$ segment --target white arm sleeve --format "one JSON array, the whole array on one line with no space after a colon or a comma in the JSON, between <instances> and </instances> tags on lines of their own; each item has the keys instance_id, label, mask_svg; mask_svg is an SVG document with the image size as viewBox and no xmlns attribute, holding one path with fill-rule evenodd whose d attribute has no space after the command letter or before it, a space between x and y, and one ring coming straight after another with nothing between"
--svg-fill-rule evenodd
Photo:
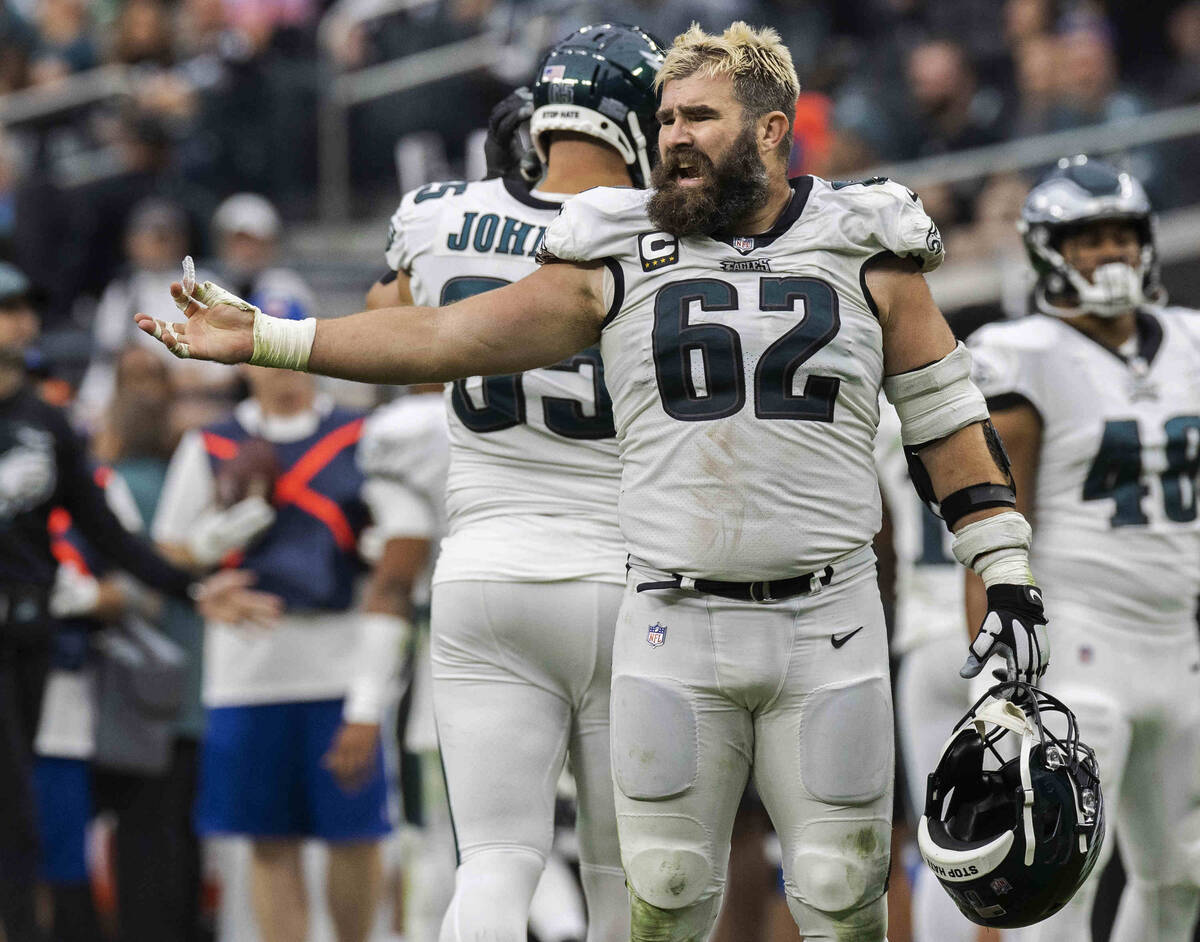
<instances>
[{"instance_id":1,"label":"white arm sleeve","mask_svg":"<svg viewBox=\"0 0 1200 942\"><path fill-rule=\"evenodd\" d=\"M154 541L161 544L186 545L195 523L215 505L215 483L210 463L200 431L191 431L185 434L171 459L151 531Z\"/></svg>"}]
</instances>

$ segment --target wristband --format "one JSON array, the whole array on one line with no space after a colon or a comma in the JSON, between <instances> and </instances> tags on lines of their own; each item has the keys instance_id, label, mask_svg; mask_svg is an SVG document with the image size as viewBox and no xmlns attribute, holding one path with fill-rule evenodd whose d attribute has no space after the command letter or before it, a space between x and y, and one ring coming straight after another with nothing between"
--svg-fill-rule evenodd
<instances>
[{"instance_id":1,"label":"wristband","mask_svg":"<svg viewBox=\"0 0 1200 942\"><path fill-rule=\"evenodd\" d=\"M315 336L316 319L312 317L299 321L273 317L256 309L254 317L253 336L253 350L249 363L253 365L301 371L306 371Z\"/></svg>"}]
</instances>

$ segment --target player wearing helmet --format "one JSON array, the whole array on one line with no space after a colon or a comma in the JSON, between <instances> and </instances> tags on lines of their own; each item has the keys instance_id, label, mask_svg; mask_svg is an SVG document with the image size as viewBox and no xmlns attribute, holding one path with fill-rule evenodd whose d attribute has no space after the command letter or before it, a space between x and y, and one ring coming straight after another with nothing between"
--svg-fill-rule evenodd
<instances>
[{"instance_id":1,"label":"player wearing helmet","mask_svg":"<svg viewBox=\"0 0 1200 942\"><path fill-rule=\"evenodd\" d=\"M620 471L612 412L598 350L594 346L544 369L454 382L444 392L451 439L451 465L446 487L449 528L434 575L432 641L434 707L460 861L453 898L442 925L441 942L524 939L534 890L552 843L555 788L566 755L578 783L581 877L587 898L589 942L625 942L629 932L628 902L617 843L608 734L611 645L625 572L625 554L616 519ZM529 107L532 139L546 165L544 178L532 189L515 173L481 182L431 184L406 195L393 219L387 258L391 271L372 291L370 303L449 303L518 279L535 270L534 252L567 196L601 184L626 186L646 180L655 137L653 75L663 56L657 41L636 27L604 24L581 28L551 49L537 71ZM517 124L524 98L516 94L493 121L488 154L514 171L522 165Z\"/></svg>"},{"instance_id":2,"label":"player wearing helmet","mask_svg":"<svg viewBox=\"0 0 1200 942\"><path fill-rule=\"evenodd\" d=\"M1037 275L1033 315L1020 321L987 326L972 337L977 380L1012 459L1020 503L1037 526L1031 555L1046 592L1057 654L1043 685L1077 712L1082 736L1094 747L1128 877L1113 932L1113 942L1180 942L1191 937L1200 895L1187 877L1175 826L1196 803L1195 772L1200 755L1200 649L1194 620L1200 585L1200 521L1197 514L1197 471L1200 466L1200 318L1193 311L1167 306L1159 282L1150 203L1137 179L1097 160L1066 158L1028 195L1019 225ZM1091 879L1061 913L1016 935L1023 942L1085 942L1103 858Z\"/></svg>"}]
</instances>

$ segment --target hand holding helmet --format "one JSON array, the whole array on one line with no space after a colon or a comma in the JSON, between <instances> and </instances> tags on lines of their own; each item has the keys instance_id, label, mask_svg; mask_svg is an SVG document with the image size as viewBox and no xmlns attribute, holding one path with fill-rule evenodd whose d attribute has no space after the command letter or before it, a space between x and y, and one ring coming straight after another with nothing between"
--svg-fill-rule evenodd
<instances>
[{"instance_id":1,"label":"hand holding helmet","mask_svg":"<svg viewBox=\"0 0 1200 942\"><path fill-rule=\"evenodd\" d=\"M1040 590L1036 586L997 584L987 588L988 611L970 647L967 659L959 674L967 679L977 676L991 657L997 653L1005 659L1005 669L992 672L997 679L1035 684L1045 673L1049 660L1049 642Z\"/></svg>"}]
</instances>

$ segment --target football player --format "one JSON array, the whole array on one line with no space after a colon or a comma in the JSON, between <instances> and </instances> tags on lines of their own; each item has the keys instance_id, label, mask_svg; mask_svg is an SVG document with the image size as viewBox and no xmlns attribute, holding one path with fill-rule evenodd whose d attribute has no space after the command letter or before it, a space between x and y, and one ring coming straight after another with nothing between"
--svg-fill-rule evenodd
<instances>
[{"instance_id":1,"label":"football player","mask_svg":"<svg viewBox=\"0 0 1200 942\"><path fill-rule=\"evenodd\" d=\"M738 22L716 37L696 27L678 37L657 74L660 159L647 190L599 186L566 201L543 238L540 269L518 283L438 308L392 308L302 325L272 319L215 285L172 289L189 319L185 325L138 321L180 355L273 364L371 381L407 382L534 369L600 342L621 453L619 519L631 564L613 649L612 736L617 819L635 942L705 938L720 904L733 817L750 770L781 840L788 907L806 940L884 940L893 768L892 716L885 631L871 542L880 524L879 492L872 457L881 385L901 415L905 443L921 486L955 534L954 556L981 572L990 608L964 669L977 674L994 654L1003 654L1009 676L1035 681L1049 659L1040 603L1027 562L1028 526L1018 512L982 396L969 379L969 353L954 341L921 276L943 260L942 240L914 193L883 179L842 184L786 175L798 81L789 54L774 31ZM564 113L581 82L546 73ZM587 418L565 404L545 414ZM555 604L544 590L538 607Z\"/></svg>"},{"instance_id":2,"label":"football player","mask_svg":"<svg viewBox=\"0 0 1200 942\"><path fill-rule=\"evenodd\" d=\"M1037 525L1033 560L1049 597L1057 657L1044 686L1077 712L1081 734L1094 747L1128 877L1111 938L1116 942L1190 941L1200 902L1200 891L1187 880L1174 829L1197 800L1194 772L1200 752L1200 655L1195 618L1200 582L1200 522L1197 517L1197 471L1200 466L1200 319L1194 311L1162 306L1151 206L1137 179L1097 160L1066 158L1027 197L1019 224L1037 279L1032 317L985 327L972 338L978 382L1012 460L1022 506ZM1103 861L1068 907L1043 923L1014 934L1023 941L1088 942L1089 922Z\"/></svg>"},{"instance_id":3,"label":"football player","mask_svg":"<svg viewBox=\"0 0 1200 942\"><path fill-rule=\"evenodd\" d=\"M450 526L434 574L432 641L434 707L459 858L455 890L443 923L442 942L464 942L478 938L525 939L530 903L552 844L556 782L567 755L579 789L580 874L587 898L590 942L619 942L628 938L628 899L618 851L608 736L609 687L612 641L625 573L625 553L617 523L619 468L615 428L598 349L592 346L542 370L459 380L444 390L452 453L446 492ZM546 164L545 177L532 189L516 174L480 182L432 183L406 195L392 220L387 256L390 272L370 291L368 307L450 303L517 280L536 270L535 251L567 196L595 186L645 186L650 171L656 98L651 82L663 55L658 42L634 26L584 27L555 46L540 65L526 111L533 145ZM505 140L521 140L511 119L493 119L492 162L502 162ZM589 90L564 103L560 92L569 83L586 83ZM522 115L520 95L513 97L511 117Z\"/></svg>"}]
</instances>

